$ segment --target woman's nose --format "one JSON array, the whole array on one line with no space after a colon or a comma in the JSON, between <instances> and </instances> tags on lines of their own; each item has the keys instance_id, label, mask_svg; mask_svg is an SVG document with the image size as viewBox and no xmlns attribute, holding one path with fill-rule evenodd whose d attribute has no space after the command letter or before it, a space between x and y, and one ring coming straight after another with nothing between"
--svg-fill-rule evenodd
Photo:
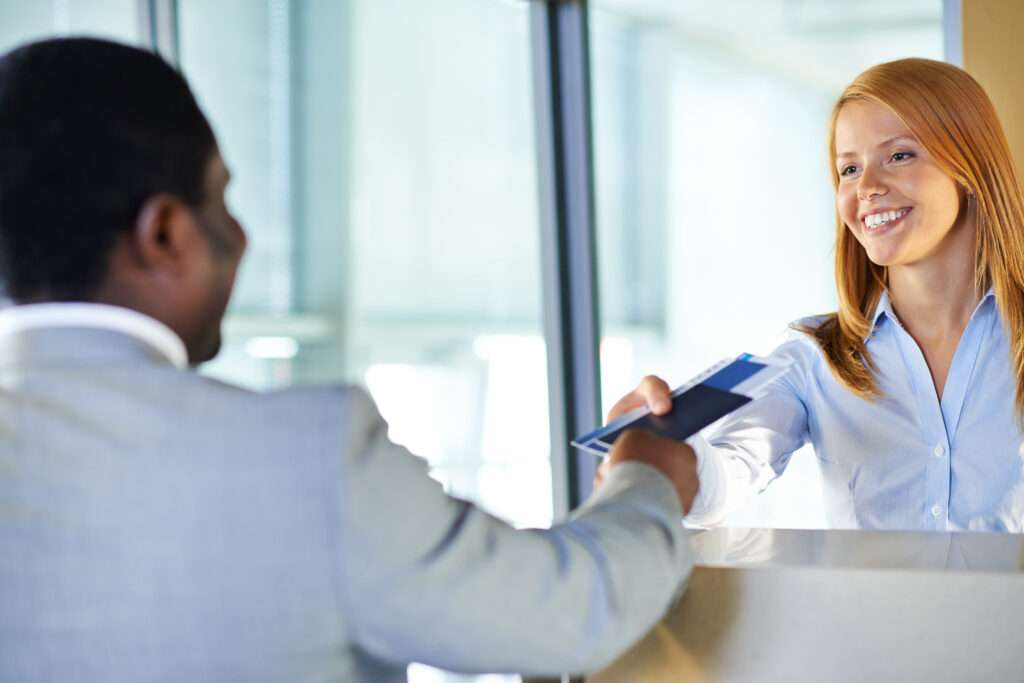
<instances>
[{"instance_id":1,"label":"woman's nose","mask_svg":"<svg viewBox=\"0 0 1024 683\"><path fill-rule=\"evenodd\" d=\"M866 168L862 173L858 183L857 194L860 200L866 201L886 194L888 189L877 172Z\"/></svg>"}]
</instances>

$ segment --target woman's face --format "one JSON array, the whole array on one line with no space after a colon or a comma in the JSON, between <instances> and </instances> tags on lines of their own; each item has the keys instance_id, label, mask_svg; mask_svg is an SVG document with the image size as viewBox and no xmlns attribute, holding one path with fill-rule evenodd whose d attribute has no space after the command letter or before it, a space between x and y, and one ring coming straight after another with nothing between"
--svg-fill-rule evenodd
<instances>
[{"instance_id":1,"label":"woman's face","mask_svg":"<svg viewBox=\"0 0 1024 683\"><path fill-rule=\"evenodd\" d=\"M869 101L852 101L843 106L836 121L835 140L836 164L839 180L836 201L840 217L866 251L871 261L882 266L909 265L922 262L940 251L960 216L960 195L953 179L942 171L897 115L885 106Z\"/></svg>"}]
</instances>

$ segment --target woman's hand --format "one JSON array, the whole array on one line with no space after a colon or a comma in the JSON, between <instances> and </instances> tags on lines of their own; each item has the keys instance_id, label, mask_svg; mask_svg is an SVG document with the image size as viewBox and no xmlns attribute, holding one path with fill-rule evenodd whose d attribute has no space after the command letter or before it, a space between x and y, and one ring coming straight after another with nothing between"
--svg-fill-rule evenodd
<instances>
[{"instance_id":1,"label":"woman's hand","mask_svg":"<svg viewBox=\"0 0 1024 683\"><path fill-rule=\"evenodd\" d=\"M616 441L608 458L601 463L594 478L594 488L599 487L610 468L621 462L633 461L642 462L658 469L670 479L675 486L684 514L689 511L699 487L696 471L696 456L691 447L684 443L660 437L649 433L636 430L627 430ZM671 411L671 392L668 384L656 376L646 376L635 390L618 401L609 412L607 418L609 422L632 410L647 405L655 415L663 415Z\"/></svg>"},{"instance_id":2,"label":"woman's hand","mask_svg":"<svg viewBox=\"0 0 1024 683\"><path fill-rule=\"evenodd\" d=\"M610 422L624 414L639 407L648 406L655 415L663 415L670 412L672 406L671 401L671 391L667 383L659 377L652 375L648 375L642 379L639 385L630 393L620 399L610 410L607 416L606 422Z\"/></svg>"},{"instance_id":3,"label":"woman's hand","mask_svg":"<svg viewBox=\"0 0 1024 683\"><path fill-rule=\"evenodd\" d=\"M643 378L636 389L619 400L609 411L606 418L606 424L616 419L625 413L645 405L649 406L655 415L663 415L671 410L671 396L668 384L656 376L650 375ZM611 464L605 458L598 467L593 480L593 488L597 489L601 484Z\"/></svg>"}]
</instances>

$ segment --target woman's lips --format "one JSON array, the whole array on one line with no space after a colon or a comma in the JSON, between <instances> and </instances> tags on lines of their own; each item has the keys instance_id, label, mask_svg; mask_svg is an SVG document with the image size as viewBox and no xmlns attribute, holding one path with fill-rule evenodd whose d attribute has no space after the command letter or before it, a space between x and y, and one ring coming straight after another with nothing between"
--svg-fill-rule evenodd
<instances>
[{"instance_id":1,"label":"woman's lips","mask_svg":"<svg viewBox=\"0 0 1024 683\"><path fill-rule=\"evenodd\" d=\"M861 221L865 232L869 236L874 236L883 234L890 231L901 224L912 211L911 206L882 212L875 212L864 217ZM885 222L876 222L880 219Z\"/></svg>"}]
</instances>

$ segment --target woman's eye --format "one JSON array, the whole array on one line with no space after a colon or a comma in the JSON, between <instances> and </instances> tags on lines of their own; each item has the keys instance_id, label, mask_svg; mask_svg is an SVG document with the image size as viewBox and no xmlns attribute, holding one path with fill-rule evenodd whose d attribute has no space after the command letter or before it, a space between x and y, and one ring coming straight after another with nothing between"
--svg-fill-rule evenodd
<instances>
[{"instance_id":1,"label":"woman's eye","mask_svg":"<svg viewBox=\"0 0 1024 683\"><path fill-rule=\"evenodd\" d=\"M842 168L839 173L840 176L848 176L852 174L856 170L856 166L852 165L849 165Z\"/></svg>"},{"instance_id":2,"label":"woman's eye","mask_svg":"<svg viewBox=\"0 0 1024 683\"><path fill-rule=\"evenodd\" d=\"M897 152L891 155L891 160L897 162L906 160L912 158L914 155L910 152Z\"/></svg>"}]
</instances>

